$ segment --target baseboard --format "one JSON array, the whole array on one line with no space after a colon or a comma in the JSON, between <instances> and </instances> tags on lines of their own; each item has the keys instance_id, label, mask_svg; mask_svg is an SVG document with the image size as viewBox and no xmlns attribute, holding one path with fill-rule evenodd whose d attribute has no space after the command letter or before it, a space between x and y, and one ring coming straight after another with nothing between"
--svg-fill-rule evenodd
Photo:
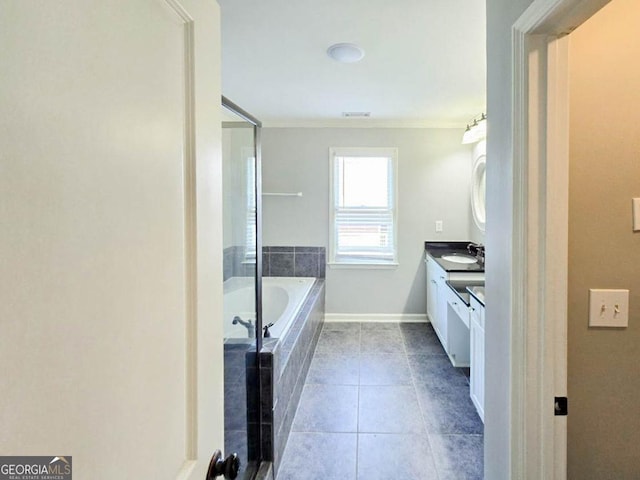
<instances>
[{"instance_id":1,"label":"baseboard","mask_svg":"<svg viewBox=\"0 0 640 480\"><path fill-rule=\"evenodd\" d=\"M411 323L429 323L426 314L363 314L341 313L325 313L325 322L374 322Z\"/></svg>"}]
</instances>

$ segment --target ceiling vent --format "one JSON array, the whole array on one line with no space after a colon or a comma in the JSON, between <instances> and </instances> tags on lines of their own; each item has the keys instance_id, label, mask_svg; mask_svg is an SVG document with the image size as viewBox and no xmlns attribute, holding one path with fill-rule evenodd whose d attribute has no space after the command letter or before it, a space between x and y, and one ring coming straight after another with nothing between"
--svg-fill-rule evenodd
<instances>
[{"instance_id":1,"label":"ceiling vent","mask_svg":"<svg viewBox=\"0 0 640 480\"><path fill-rule=\"evenodd\" d=\"M371 112L344 112L343 111L342 116L348 118L367 118L371 116Z\"/></svg>"}]
</instances>

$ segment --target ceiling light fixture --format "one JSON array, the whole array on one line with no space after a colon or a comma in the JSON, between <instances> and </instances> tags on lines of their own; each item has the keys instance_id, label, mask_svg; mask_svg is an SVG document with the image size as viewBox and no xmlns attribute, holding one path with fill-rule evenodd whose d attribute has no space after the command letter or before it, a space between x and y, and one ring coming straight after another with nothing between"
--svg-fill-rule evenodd
<instances>
[{"instance_id":1,"label":"ceiling light fixture","mask_svg":"<svg viewBox=\"0 0 640 480\"><path fill-rule=\"evenodd\" d=\"M327 50L328 56L341 63L354 63L360 61L364 57L365 53L361 47L351 43L339 43L330 46Z\"/></svg>"},{"instance_id":2,"label":"ceiling light fixture","mask_svg":"<svg viewBox=\"0 0 640 480\"><path fill-rule=\"evenodd\" d=\"M466 129L463 135L462 144L469 144L477 142L486 138L487 132L487 117L485 113L482 113L481 118L473 120L472 124L467 124Z\"/></svg>"}]
</instances>

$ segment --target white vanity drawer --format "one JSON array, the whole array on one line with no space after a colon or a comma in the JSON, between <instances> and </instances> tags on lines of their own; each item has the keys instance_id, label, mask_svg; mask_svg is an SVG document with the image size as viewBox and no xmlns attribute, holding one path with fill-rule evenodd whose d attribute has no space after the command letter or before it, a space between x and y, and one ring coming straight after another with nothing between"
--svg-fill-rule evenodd
<instances>
[{"instance_id":1,"label":"white vanity drawer","mask_svg":"<svg viewBox=\"0 0 640 480\"><path fill-rule=\"evenodd\" d=\"M469 327L469 310L467 306L457 295L451 288L447 288L447 302L450 307L455 311L458 316L467 327Z\"/></svg>"}]
</instances>

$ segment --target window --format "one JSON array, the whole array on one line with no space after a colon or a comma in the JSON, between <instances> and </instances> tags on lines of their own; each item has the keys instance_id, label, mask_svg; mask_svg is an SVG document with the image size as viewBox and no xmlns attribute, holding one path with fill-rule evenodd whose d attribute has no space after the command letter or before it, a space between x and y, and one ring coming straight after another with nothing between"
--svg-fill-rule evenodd
<instances>
[{"instance_id":1,"label":"window","mask_svg":"<svg viewBox=\"0 0 640 480\"><path fill-rule=\"evenodd\" d=\"M397 173L397 148L331 148L330 152L331 170L330 227L330 263L352 265L397 265L396 223L397 209L396 181Z\"/></svg>"},{"instance_id":2,"label":"window","mask_svg":"<svg viewBox=\"0 0 640 480\"><path fill-rule=\"evenodd\" d=\"M246 208L245 251L245 262L255 263L256 255L257 231L256 185L256 163L254 153L251 149L243 148L243 157L246 158L246 185L247 193L246 197L247 203Z\"/></svg>"}]
</instances>

